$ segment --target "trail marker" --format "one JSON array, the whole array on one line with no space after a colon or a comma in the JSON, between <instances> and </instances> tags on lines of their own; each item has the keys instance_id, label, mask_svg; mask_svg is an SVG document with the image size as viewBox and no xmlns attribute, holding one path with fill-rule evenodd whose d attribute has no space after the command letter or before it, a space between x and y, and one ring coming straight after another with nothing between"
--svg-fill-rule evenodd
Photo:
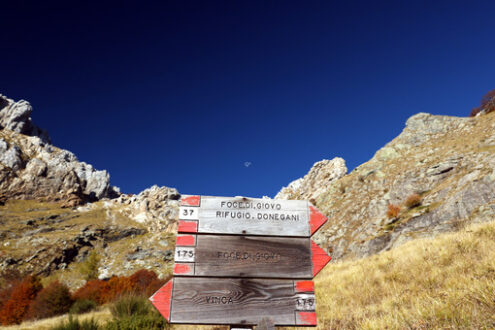
<instances>
[{"instance_id":1,"label":"trail marker","mask_svg":"<svg viewBox=\"0 0 495 330\"><path fill-rule=\"evenodd\" d=\"M310 280L330 261L330 256L309 238L327 221L326 217L307 201L295 201L247 198L241 197L182 196L179 216L179 223L175 254L174 278L168 282L150 298L153 304L170 323L191 324L226 324L243 326L269 324L280 326L316 326L317 321L315 309L314 283Z\"/></svg>"},{"instance_id":2,"label":"trail marker","mask_svg":"<svg viewBox=\"0 0 495 330\"><path fill-rule=\"evenodd\" d=\"M179 215L179 232L185 232L211 234L255 235L309 237L320 228L327 220L309 201L291 200L258 199L239 197L187 196L181 200Z\"/></svg>"}]
</instances>

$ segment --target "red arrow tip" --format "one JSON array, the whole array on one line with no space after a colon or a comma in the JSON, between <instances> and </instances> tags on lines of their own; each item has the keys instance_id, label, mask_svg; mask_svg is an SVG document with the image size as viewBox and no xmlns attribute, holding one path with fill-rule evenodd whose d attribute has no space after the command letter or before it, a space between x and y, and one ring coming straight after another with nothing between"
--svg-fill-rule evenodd
<instances>
[{"instance_id":1,"label":"red arrow tip","mask_svg":"<svg viewBox=\"0 0 495 330\"><path fill-rule=\"evenodd\" d=\"M309 206L310 210L310 225L311 235L313 235L327 220L327 218L315 207L311 205Z\"/></svg>"},{"instance_id":2,"label":"red arrow tip","mask_svg":"<svg viewBox=\"0 0 495 330\"><path fill-rule=\"evenodd\" d=\"M191 221L179 220L178 231L179 233L183 232L188 233L196 233L198 230L198 221Z\"/></svg>"},{"instance_id":3,"label":"red arrow tip","mask_svg":"<svg viewBox=\"0 0 495 330\"><path fill-rule=\"evenodd\" d=\"M180 205L183 206L199 206L200 204L200 196L195 195L189 196L184 195L181 199L180 201Z\"/></svg>"},{"instance_id":4,"label":"red arrow tip","mask_svg":"<svg viewBox=\"0 0 495 330\"><path fill-rule=\"evenodd\" d=\"M297 313L296 314L296 324L299 325L317 326L317 321L316 312L299 312Z\"/></svg>"},{"instance_id":5,"label":"red arrow tip","mask_svg":"<svg viewBox=\"0 0 495 330\"><path fill-rule=\"evenodd\" d=\"M296 292L314 292L314 282L312 281L297 281L296 284Z\"/></svg>"},{"instance_id":6,"label":"red arrow tip","mask_svg":"<svg viewBox=\"0 0 495 330\"><path fill-rule=\"evenodd\" d=\"M321 248L315 243L311 240L312 259L313 263L313 276L316 276L331 259L331 257Z\"/></svg>"},{"instance_id":7,"label":"red arrow tip","mask_svg":"<svg viewBox=\"0 0 495 330\"><path fill-rule=\"evenodd\" d=\"M171 279L152 296L149 299L154 306L160 313L169 323L170 320L171 295L173 284L173 279Z\"/></svg>"}]
</instances>

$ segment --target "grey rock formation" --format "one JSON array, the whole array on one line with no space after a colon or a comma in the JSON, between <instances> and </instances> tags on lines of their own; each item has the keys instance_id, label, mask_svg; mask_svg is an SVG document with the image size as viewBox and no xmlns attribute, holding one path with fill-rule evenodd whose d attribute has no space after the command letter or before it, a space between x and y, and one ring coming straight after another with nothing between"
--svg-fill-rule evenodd
<instances>
[{"instance_id":1,"label":"grey rock formation","mask_svg":"<svg viewBox=\"0 0 495 330\"><path fill-rule=\"evenodd\" d=\"M0 195L6 198L24 199L41 198L56 200L71 199L71 206L79 204L85 201L92 201L113 196L117 190L110 186L109 174L105 171L96 170L89 164L78 161L77 157L69 151L57 148L49 144L48 134L34 125L30 117L32 110L31 105L25 101L16 102L0 95L0 156ZM79 198L79 202L74 199L74 195Z\"/></svg>"},{"instance_id":2,"label":"grey rock formation","mask_svg":"<svg viewBox=\"0 0 495 330\"><path fill-rule=\"evenodd\" d=\"M307 184L308 189L293 189L296 193L288 196L289 198L306 199L313 198L315 205L330 219L314 237L315 241L333 253L333 260L361 257L387 250L415 238L430 237L442 232L455 230L471 222L491 221L495 220L495 112L469 119L420 113L409 118L403 131L398 137L376 152L374 157L348 174L322 185ZM411 207L406 206L407 198L413 194L420 194L422 205ZM390 203L400 207L400 212L397 218L387 218L387 208Z\"/></svg>"},{"instance_id":3,"label":"grey rock formation","mask_svg":"<svg viewBox=\"0 0 495 330\"><path fill-rule=\"evenodd\" d=\"M4 166L9 168L14 171L21 169L24 165L21 157L21 153L20 149L16 146L9 147L8 143L4 140L0 138L0 164L4 165Z\"/></svg>"},{"instance_id":4,"label":"grey rock formation","mask_svg":"<svg viewBox=\"0 0 495 330\"><path fill-rule=\"evenodd\" d=\"M31 118L31 114L33 110L29 102L22 100L15 102L0 94L0 128L6 128L15 132L31 136L36 136L46 143L50 143L50 139L48 133L40 128L34 125Z\"/></svg>"},{"instance_id":5,"label":"grey rock formation","mask_svg":"<svg viewBox=\"0 0 495 330\"><path fill-rule=\"evenodd\" d=\"M119 213L137 222L144 224L149 228L151 232L170 232L176 229L174 225L176 224L178 216L178 211L180 195L175 188L159 187L155 185L147 189L136 195L131 195L122 194L117 198L112 200L113 204L124 206L119 209Z\"/></svg>"},{"instance_id":6,"label":"grey rock formation","mask_svg":"<svg viewBox=\"0 0 495 330\"><path fill-rule=\"evenodd\" d=\"M288 186L281 189L279 193L275 197L275 199L306 199L310 200L324 192L327 186L332 182L339 179L347 174L347 168L344 159L337 157L331 160L323 160L315 163L308 173L302 178L293 181Z\"/></svg>"}]
</instances>

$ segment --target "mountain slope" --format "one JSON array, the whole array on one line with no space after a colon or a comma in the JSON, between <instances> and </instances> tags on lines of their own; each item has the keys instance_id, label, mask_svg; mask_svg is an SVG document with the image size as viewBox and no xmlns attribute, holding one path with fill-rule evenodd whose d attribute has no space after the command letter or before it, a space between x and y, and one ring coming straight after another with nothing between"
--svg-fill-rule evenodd
<instances>
[{"instance_id":1,"label":"mountain slope","mask_svg":"<svg viewBox=\"0 0 495 330\"><path fill-rule=\"evenodd\" d=\"M375 154L373 158L355 169L347 175L329 180L324 187L304 184L292 191L282 190L282 197L298 199L311 197L315 205L330 219L316 235L317 242L333 253L334 259L362 257L390 249L414 238L429 237L445 231L457 230L466 223L495 220L495 114L491 113L471 118L460 118L419 113L408 120L402 133ZM408 196L419 194L420 204L407 207ZM387 216L388 204L401 208L398 216Z\"/></svg>"},{"instance_id":2,"label":"mountain slope","mask_svg":"<svg viewBox=\"0 0 495 330\"><path fill-rule=\"evenodd\" d=\"M72 152L52 146L47 132L34 125L30 117L33 109L27 101L14 101L0 94L0 271L11 269L46 276L56 276L74 288L84 283L77 266L84 261L91 251L96 251L101 258L99 273L102 278L118 275L128 275L141 268L153 269L163 276L168 276L173 261L174 235L179 195L175 189L164 187L152 187L135 196L120 193L118 189L110 185L110 176L106 171L96 170L89 164L79 161Z\"/></svg>"}]
</instances>

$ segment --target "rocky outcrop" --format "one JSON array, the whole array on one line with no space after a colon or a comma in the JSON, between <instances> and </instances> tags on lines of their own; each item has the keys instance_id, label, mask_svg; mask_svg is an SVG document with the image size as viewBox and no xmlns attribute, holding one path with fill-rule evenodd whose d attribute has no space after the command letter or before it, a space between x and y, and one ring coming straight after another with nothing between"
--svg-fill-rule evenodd
<instances>
[{"instance_id":1,"label":"rocky outcrop","mask_svg":"<svg viewBox=\"0 0 495 330\"><path fill-rule=\"evenodd\" d=\"M315 205L330 219L314 237L319 244L332 251L334 259L361 257L387 250L417 237L430 237L442 232L455 230L469 222L493 221L495 217L495 113L469 118L460 118L419 113L408 120L405 128L400 135L377 152L372 159L358 167L348 174L323 186L310 188L302 193L288 194L282 197L307 199L312 198ZM418 193L422 199L420 205L407 206L407 198ZM401 208L397 217L387 217L387 210L390 203Z\"/></svg>"},{"instance_id":2,"label":"rocky outcrop","mask_svg":"<svg viewBox=\"0 0 495 330\"><path fill-rule=\"evenodd\" d=\"M275 197L275 199L303 199L312 200L317 196L323 193L331 182L341 178L347 174L347 168L344 159L337 157L331 160L323 160L315 163L308 173L302 178L293 181L286 187L282 188L280 192Z\"/></svg>"},{"instance_id":3,"label":"rocky outcrop","mask_svg":"<svg viewBox=\"0 0 495 330\"><path fill-rule=\"evenodd\" d=\"M29 102L22 100L16 102L0 94L0 128L6 128L12 131L30 136L36 136L46 143L50 143L50 139L48 133L40 128L34 125L31 118L31 114L33 110Z\"/></svg>"},{"instance_id":4,"label":"rocky outcrop","mask_svg":"<svg viewBox=\"0 0 495 330\"><path fill-rule=\"evenodd\" d=\"M171 231L176 228L170 226L177 222L180 195L175 188L159 187L155 185L143 191L137 195L129 195L123 194L111 202L117 205L123 205L119 210L121 214L139 223L145 224L153 232Z\"/></svg>"},{"instance_id":5,"label":"rocky outcrop","mask_svg":"<svg viewBox=\"0 0 495 330\"><path fill-rule=\"evenodd\" d=\"M54 147L49 142L48 134L33 124L31 119L32 107L28 102L24 101L15 102L0 95L0 149L0 194L5 199L24 199L43 198L47 200L66 200L68 208L85 202L118 195L118 189L110 186L109 174L105 171L96 170L89 164L78 161L75 155L68 151Z\"/></svg>"},{"instance_id":6,"label":"rocky outcrop","mask_svg":"<svg viewBox=\"0 0 495 330\"><path fill-rule=\"evenodd\" d=\"M61 281L75 288L85 283L77 270L79 263L84 262L90 251L96 251L101 259L99 273L100 279L116 275L129 275L139 269L152 269L165 278L171 271L177 221L179 195L176 189L154 186L136 195L121 194L116 187L111 187L108 172L94 169L90 164L80 162L74 154L50 144L48 134L34 125L30 117L33 108L25 101L15 102L0 95L0 271L12 269L46 276L57 272Z\"/></svg>"}]
</instances>

